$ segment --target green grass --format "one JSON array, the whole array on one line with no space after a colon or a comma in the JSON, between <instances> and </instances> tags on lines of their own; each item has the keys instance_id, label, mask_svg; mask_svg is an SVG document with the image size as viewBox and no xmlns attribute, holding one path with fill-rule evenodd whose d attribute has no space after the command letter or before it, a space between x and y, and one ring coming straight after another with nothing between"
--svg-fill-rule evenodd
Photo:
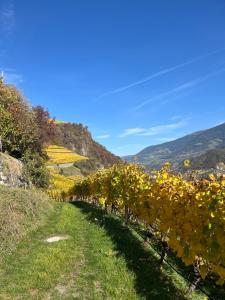
<instances>
[{"instance_id":1,"label":"green grass","mask_svg":"<svg viewBox=\"0 0 225 300\"><path fill-rule=\"evenodd\" d=\"M59 170L63 173L61 173L62 175L67 177L74 176L82 176L80 169L76 167L72 166L64 168L62 168Z\"/></svg>"},{"instance_id":2,"label":"green grass","mask_svg":"<svg viewBox=\"0 0 225 300\"><path fill-rule=\"evenodd\" d=\"M169 268L160 269L153 251L146 247L131 229L123 227L120 220L86 203L77 202L73 204L56 203L54 212L39 229L32 233L23 241L19 245L12 255L8 255L0 266L0 299L119 299L129 300L139 299L184 299L183 292L186 287L185 282L173 271ZM50 244L45 241L47 237L59 234L70 235L69 239ZM190 299L205 299L202 295L195 293Z\"/></svg>"}]
</instances>

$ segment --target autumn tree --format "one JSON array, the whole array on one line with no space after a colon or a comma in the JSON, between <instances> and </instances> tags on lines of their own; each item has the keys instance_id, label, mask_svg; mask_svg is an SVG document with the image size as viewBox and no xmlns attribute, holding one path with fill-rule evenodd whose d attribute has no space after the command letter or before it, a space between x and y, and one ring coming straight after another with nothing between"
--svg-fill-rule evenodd
<instances>
[{"instance_id":1,"label":"autumn tree","mask_svg":"<svg viewBox=\"0 0 225 300\"><path fill-rule=\"evenodd\" d=\"M35 121L35 118L30 106L23 96L14 86L6 85L0 81L0 130L1 134L2 146L3 151L7 151L11 155L17 158L21 158L27 149L41 153L41 146L38 135L38 127Z\"/></svg>"},{"instance_id":2,"label":"autumn tree","mask_svg":"<svg viewBox=\"0 0 225 300\"><path fill-rule=\"evenodd\" d=\"M34 111L21 93L13 86L4 84L2 80L0 80L0 133L3 152L8 152L8 154L23 161L24 165L24 172L27 176L28 180L38 187L46 187L48 183L48 176L45 164L43 150L44 137L43 134L44 129L43 124L48 123L48 115L46 115L44 121L40 122L38 120L36 111Z\"/></svg>"},{"instance_id":3,"label":"autumn tree","mask_svg":"<svg viewBox=\"0 0 225 300\"><path fill-rule=\"evenodd\" d=\"M38 127L38 134L39 142L44 146L48 145L56 136L57 135L56 131L56 127L54 119L51 119L48 111L46 110L41 106L35 106L37 107L33 107L32 111L33 111L35 119L35 121Z\"/></svg>"}]
</instances>

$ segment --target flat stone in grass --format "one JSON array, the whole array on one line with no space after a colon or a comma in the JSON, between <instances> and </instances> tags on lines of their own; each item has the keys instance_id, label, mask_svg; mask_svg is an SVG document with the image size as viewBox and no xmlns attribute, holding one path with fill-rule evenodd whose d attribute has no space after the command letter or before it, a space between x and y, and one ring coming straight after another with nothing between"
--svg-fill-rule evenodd
<instances>
[{"instance_id":1,"label":"flat stone in grass","mask_svg":"<svg viewBox=\"0 0 225 300\"><path fill-rule=\"evenodd\" d=\"M69 238L69 236L67 235L62 235L60 236L56 235L58 236L53 236L46 239L45 241L49 243L52 243L57 242L61 240L65 240Z\"/></svg>"},{"instance_id":2,"label":"flat stone in grass","mask_svg":"<svg viewBox=\"0 0 225 300\"><path fill-rule=\"evenodd\" d=\"M62 295L66 293L67 292L67 288L66 287L61 285L57 285L56 288L56 289L60 295Z\"/></svg>"}]
</instances>

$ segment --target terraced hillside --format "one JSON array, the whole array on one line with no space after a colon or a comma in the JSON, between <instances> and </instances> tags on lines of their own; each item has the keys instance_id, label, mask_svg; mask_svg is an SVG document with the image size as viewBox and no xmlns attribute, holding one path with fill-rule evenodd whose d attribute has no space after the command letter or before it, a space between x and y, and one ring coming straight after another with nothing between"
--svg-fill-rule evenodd
<instances>
[{"instance_id":1,"label":"terraced hillside","mask_svg":"<svg viewBox=\"0 0 225 300\"><path fill-rule=\"evenodd\" d=\"M81 169L74 166L74 162L87 161L88 158L80 155L73 151L61 146L55 145L49 145L45 150L49 159L48 160L46 165L50 172L50 185L48 189L48 192L53 198L60 199L61 195L69 190L73 186L76 179L82 175Z\"/></svg>"},{"instance_id":2,"label":"terraced hillside","mask_svg":"<svg viewBox=\"0 0 225 300\"><path fill-rule=\"evenodd\" d=\"M88 159L87 157L80 155L73 151L61 146L55 145L50 145L45 149L49 159L47 163L48 166L57 165L69 164L71 163L73 164L74 162Z\"/></svg>"}]
</instances>

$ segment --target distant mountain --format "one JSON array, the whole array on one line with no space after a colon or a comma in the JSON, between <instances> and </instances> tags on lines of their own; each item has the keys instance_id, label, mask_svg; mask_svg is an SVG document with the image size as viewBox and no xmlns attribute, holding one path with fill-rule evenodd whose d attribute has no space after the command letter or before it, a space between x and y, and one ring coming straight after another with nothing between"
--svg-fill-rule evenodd
<instances>
[{"instance_id":1,"label":"distant mountain","mask_svg":"<svg viewBox=\"0 0 225 300\"><path fill-rule=\"evenodd\" d=\"M214 149L225 148L225 123L217 126L209 129L196 132L185 136L176 140L158 145L150 146L144 149L140 152L135 155L131 156L126 156L122 158L127 161L132 162L137 161L146 165L154 168L158 168L162 166L162 164L168 161L172 162L175 166L179 166L183 160L188 159L193 159L204 154L209 151ZM213 155L214 152L209 152L208 155Z\"/></svg>"}]
</instances>

